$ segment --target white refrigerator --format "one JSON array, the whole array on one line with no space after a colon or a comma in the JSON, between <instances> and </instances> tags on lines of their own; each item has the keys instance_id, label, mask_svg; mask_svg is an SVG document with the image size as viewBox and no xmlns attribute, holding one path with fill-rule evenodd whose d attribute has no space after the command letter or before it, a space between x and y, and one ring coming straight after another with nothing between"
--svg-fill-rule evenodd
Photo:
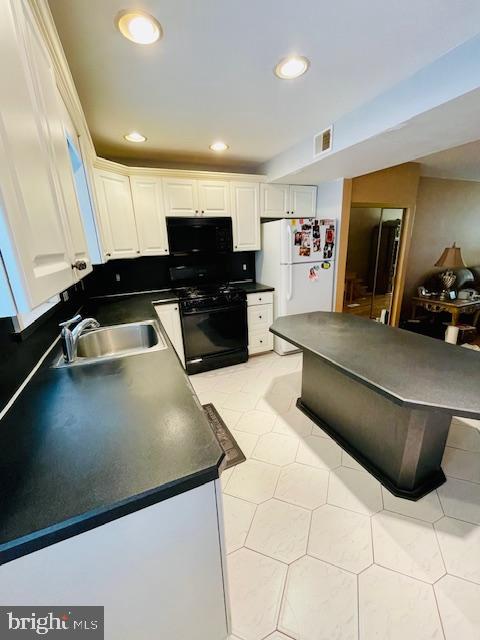
<instances>
[{"instance_id":1,"label":"white refrigerator","mask_svg":"<svg viewBox=\"0 0 480 640\"><path fill-rule=\"evenodd\" d=\"M331 311L333 307L334 276L335 266L334 262L336 239L336 224L334 219L303 218L274 220L262 223L262 250L256 254L256 277L257 281L274 287L274 317L318 311ZM282 355L298 349L284 340L274 336L274 350Z\"/></svg>"}]
</instances>

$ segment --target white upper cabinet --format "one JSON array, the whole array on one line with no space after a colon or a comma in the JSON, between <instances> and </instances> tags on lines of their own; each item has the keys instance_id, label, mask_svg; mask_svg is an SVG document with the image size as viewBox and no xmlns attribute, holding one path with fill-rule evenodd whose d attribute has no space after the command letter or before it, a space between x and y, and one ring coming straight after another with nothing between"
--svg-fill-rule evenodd
<instances>
[{"instance_id":1,"label":"white upper cabinet","mask_svg":"<svg viewBox=\"0 0 480 640\"><path fill-rule=\"evenodd\" d=\"M27 311L39 305L75 282L72 251L69 239L60 176L57 172L53 156L59 140L54 140L58 132L58 112L55 108L54 79L49 61L33 30L25 4L14 2L1 2L0 7L0 57L4 70L0 87L0 196L0 247L18 311Z\"/></svg>"},{"instance_id":2,"label":"white upper cabinet","mask_svg":"<svg viewBox=\"0 0 480 640\"><path fill-rule=\"evenodd\" d=\"M127 258L138 257L140 252L137 234L137 228L132 201L129 178L111 171L95 169L95 179L100 221L106 258Z\"/></svg>"},{"instance_id":3,"label":"white upper cabinet","mask_svg":"<svg viewBox=\"0 0 480 640\"><path fill-rule=\"evenodd\" d=\"M315 186L291 185L290 188L290 215L294 217L314 217L316 214L316 198L317 190Z\"/></svg>"},{"instance_id":4,"label":"white upper cabinet","mask_svg":"<svg viewBox=\"0 0 480 640\"><path fill-rule=\"evenodd\" d=\"M168 255L168 242L164 207L162 183L161 178L149 177L131 176L130 180L135 218L137 226L138 239L141 255Z\"/></svg>"},{"instance_id":5,"label":"white upper cabinet","mask_svg":"<svg viewBox=\"0 0 480 640\"><path fill-rule=\"evenodd\" d=\"M266 184L261 184L261 216L267 218L304 217L315 217L316 213L316 196L317 190L315 186L292 185Z\"/></svg>"},{"instance_id":6,"label":"white upper cabinet","mask_svg":"<svg viewBox=\"0 0 480 640\"><path fill-rule=\"evenodd\" d=\"M177 178L164 178L163 182L165 209L166 216L194 216L199 214L200 210L198 202L198 186L196 180Z\"/></svg>"},{"instance_id":7,"label":"white upper cabinet","mask_svg":"<svg viewBox=\"0 0 480 640\"><path fill-rule=\"evenodd\" d=\"M229 185L228 181L203 180L176 178L163 178L164 199L166 216L183 216L190 217L201 216L222 217L231 215L230 208Z\"/></svg>"},{"instance_id":8,"label":"white upper cabinet","mask_svg":"<svg viewBox=\"0 0 480 640\"><path fill-rule=\"evenodd\" d=\"M267 184L261 184L260 188L261 200L261 213L262 217L285 217L289 208L289 185Z\"/></svg>"},{"instance_id":9,"label":"white upper cabinet","mask_svg":"<svg viewBox=\"0 0 480 640\"><path fill-rule=\"evenodd\" d=\"M46 49L28 11L24 13L25 19L25 43L31 66L31 77L38 100L39 116L42 121L42 128L45 133L45 143L48 149L51 166L55 168L53 172L61 210L65 220L66 234L71 262L75 279L79 280L92 271L92 267L74 181L73 169L67 139L66 121L69 117L57 88L52 64Z\"/></svg>"},{"instance_id":10,"label":"white upper cabinet","mask_svg":"<svg viewBox=\"0 0 480 640\"><path fill-rule=\"evenodd\" d=\"M198 195L199 199L197 208L202 216L220 217L224 216L228 218L231 214L231 204L229 194L229 185L228 181L198 180Z\"/></svg>"},{"instance_id":11,"label":"white upper cabinet","mask_svg":"<svg viewBox=\"0 0 480 640\"><path fill-rule=\"evenodd\" d=\"M234 251L247 251L258 250L261 248L260 241L260 220L259 197L259 187L258 183L239 182L230 182L231 196L231 205L233 229L233 237Z\"/></svg>"}]
</instances>

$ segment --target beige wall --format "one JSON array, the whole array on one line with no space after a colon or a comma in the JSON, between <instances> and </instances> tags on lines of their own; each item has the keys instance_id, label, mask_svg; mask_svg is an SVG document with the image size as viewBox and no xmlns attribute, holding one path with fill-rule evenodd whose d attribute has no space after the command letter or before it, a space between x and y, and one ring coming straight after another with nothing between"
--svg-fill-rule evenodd
<instances>
[{"instance_id":1,"label":"beige wall","mask_svg":"<svg viewBox=\"0 0 480 640\"><path fill-rule=\"evenodd\" d=\"M406 314L410 311L409 298L416 293L416 289L425 279L427 275L438 271L434 266L444 248L455 241L462 250L462 254L467 265L480 265L480 182L441 179L435 178L421 178L417 196L417 202L410 253L407 265L407 270L403 309Z\"/></svg>"},{"instance_id":2,"label":"beige wall","mask_svg":"<svg viewBox=\"0 0 480 640\"><path fill-rule=\"evenodd\" d=\"M408 259L411 235L420 170L420 165L416 163L406 163L400 165L354 178L345 182L340 234L337 257L337 273L335 310L340 312L343 308L344 286L350 217L350 207L393 207L406 208L402 230L402 238L397 265L396 285L392 303L392 308L390 320L393 325L398 325L404 285L406 263Z\"/></svg>"},{"instance_id":3,"label":"beige wall","mask_svg":"<svg viewBox=\"0 0 480 640\"><path fill-rule=\"evenodd\" d=\"M415 204L420 173L420 165L416 163L407 163L357 177L352 179L352 190L351 201L353 206L373 206L414 208Z\"/></svg>"}]
</instances>

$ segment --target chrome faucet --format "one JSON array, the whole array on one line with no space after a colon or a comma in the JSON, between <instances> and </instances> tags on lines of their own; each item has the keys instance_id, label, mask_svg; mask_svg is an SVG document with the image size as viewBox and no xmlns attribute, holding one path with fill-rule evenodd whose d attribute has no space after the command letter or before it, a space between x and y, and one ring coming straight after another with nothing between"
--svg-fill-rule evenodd
<instances>
[{"instance_id":1,"label":"chrome faucet","mask_svg":"<svg viewBox=\"0 0 480 640\"><path fill-rule=\"evenodd\" d=\"M96 319L90 318L82 319L81 315L77 315L72 318L59 324L62 328L61 335L64 358L66 363L70 363L74 362L77 356L77 346L79 338L85 330L90 329L98 328L100 325ZM78 323L76 327L72 330L70 329L70 325Z\"/></svg>"}]
</instances>

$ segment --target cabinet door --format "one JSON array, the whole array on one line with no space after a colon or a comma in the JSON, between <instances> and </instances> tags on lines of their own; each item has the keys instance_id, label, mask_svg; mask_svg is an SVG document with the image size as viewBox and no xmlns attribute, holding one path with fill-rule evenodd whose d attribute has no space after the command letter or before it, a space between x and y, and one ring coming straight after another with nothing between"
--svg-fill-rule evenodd
<instances>
[{"instance_id":1,"label":"cabinet door","mask_svg":"<svg viewBox=\"0 0 480 640\"><path fill-rule=\"evenodd\" d=\"M133 204L137 229L140 251L142 255L168 255L168 245L166 223L164 212L162 182L160 178L132 176L130 180Z\"/></svg>"},{"instance_id":2,"label":"cabinet door","mask_svg":"<svg viewBox=\"0 0 480 640\"><path fill-rule=\"evenodd\" d=\"M230 184L232 195L233 237L234 251L248 251L260 249L260 225L259 202L259 183L233 182Z\"/></svg>"},{"instance_id":3,"label":"cabinet door","mask_svg":"<svg viewBox=\"0 0 480 640\"><path fill-rule=\"evenodd\" d=\"M45 122L39 109L40 98L36 93L36 86L32 81L30 68L25 58L27 47L25 26L21 13L22 5L3 1L0 5L0 56L3 68L9 71L2 74L0 86L0 248L19 311L27 311L37 306L74 283L70 253L55 174L46 140ZM35 62L46 75L51 71L44 68L45 58L41 57Z\"/></svg>"},{"instance_id":4,"label":"cabinet door","mask_svg":"<svg viewBox=\"0 0 480 640\"><path fill-rule=\"evenodd\" d=\"M178 304L174 303L172 304L159 305L155 307L156 312L178 356L184 367L185 367L185 362L183 340L180 316Z\"/></svg>"},{"instance_id":5,"label":"cabinet door","mask_svg":"<svg viewBox=\"0 0 480 640\"><path fill-rule=\"evenodd\" d=\"M289 208L292 216L301 218L306 217L315 217L316 213L316 196L317 190L315 186L291 185L290 190L290 206Z\"/></svg>"},{"instance_id":6,"label":"cabinet door","mask_svg":"<svg viewBox=\"0 0 480 640\"><path fill-rule=\"evenodd\" d=\"M261 210L261 216L269 218L282 218L287 216L289 212L289 185L269 184L260 184Z\"/></svg>"},{"instance_id":7,"label":"cabinet door","mask_svg":"<svg viewBox=\"0 0 480 640\"><path fill-rule=\"evenodd\" d=\"M95 172L96 188L98 200L99 213L105 245L106 258L130 258L139 256L139 251L135 219L131 196L130 185L128 177L108 171L96 169Z\"/></svg>"},{"instance_id":8,"label":"cabinet door","mask_svg":"<svg viewBox=\"0 0 480 640\"><path fill-rule=\"evenodd\" d=\"M69 246L71 262L77 280L91 272L92 266L88 250L85 232L75 188L73 172L64 120L68 115L56 85L53 67L48 53L29 11L25 9L24 14L25 21L26 51L30 62L31 78L38 101L38 111L45 137L45 143L48 149L52 166L54 170L56 187L66 229L66 235Z\"/></svg>"},{"instance_id":9,"label":"cabinet door","mask_svg":"<svg viewBox=\"0 0 480 640\"><path fill-rule=\"evenodd\" d=\"M224 181L215 181L198 181L198 188L200 212L202 216L221 217L227 217L231 216L231 204L229 196L229 183Z\"/></svg>"},{"instance_id":10,"label":"cabinet door","mask_svg":"<svg viewBox=\"0 0 480 640\"><path fill-rule=\"evenodd\" d=\"M195 180L176 178L164 178L163 183L165 207L165 212L166 216L193 216L198 215L200 211L198 201L198 196L197 181Z\"/></svg>"}]
</instances>

